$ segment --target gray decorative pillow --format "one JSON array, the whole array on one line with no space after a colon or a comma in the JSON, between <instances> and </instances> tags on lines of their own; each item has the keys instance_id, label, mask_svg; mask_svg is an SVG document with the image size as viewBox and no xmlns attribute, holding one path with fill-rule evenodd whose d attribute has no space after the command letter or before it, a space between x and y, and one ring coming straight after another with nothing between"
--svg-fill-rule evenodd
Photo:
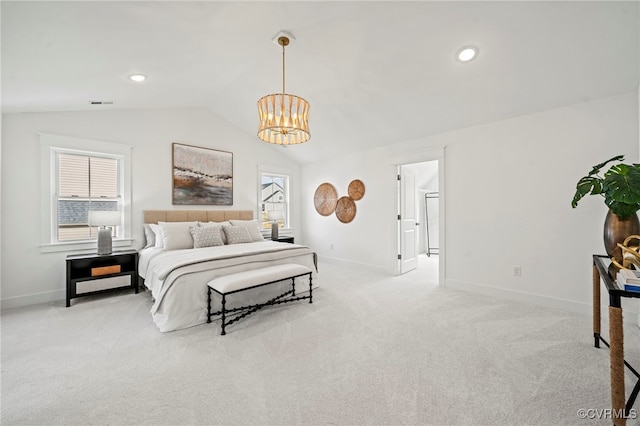
<instances>
[{"instance_id":1,"label":"gray decorative pillow","mask_svg":"<svg viewBox=\"0 0 640 426\"><path fill-rule=\"evenodd\" d=\"M261 233L258 224L257 220L229 220L233 226L243 226L248 230L251 237L254 242L260 241L264 241L264 238Z\"/></svg>"},{"instance_id":2,"label":"gray decorative pillow","mask_svg":"<svg viewBox=\"0 0 640 426\"><path fill-rule=\"evenodd\" d=\"M253 240L248 230L243 226L223 226L223 230L226 236L228 244L250 243L254 241Z\"/></svg>"},{"instance_id":3,"label":"gray decorative pillow","mask_svg":"<svg viewBox=\"0 0 640 426\"><path fill-rule=\"evenodd\" d=\"M229 226L231 222L227 221L222 221L224 222L198 222L199 226L202 227L206 227L211 226L218 227L220 230L221 236L224 244L227 244L226 237L222 229L222 226Z\"/></svg>"},{"instance_id":4,"label":"gray decorative pillow","mask_svg":"<svg viewBox=\"0 0 640 426\"><path fill-rule=\"evenodd\" d=\"M190 227L190 232L193 238L193 248L198 248L224 245L222 238L221 231L220 227L215 227L211 226L209 227Z\"/></svg>"}]
</instances>

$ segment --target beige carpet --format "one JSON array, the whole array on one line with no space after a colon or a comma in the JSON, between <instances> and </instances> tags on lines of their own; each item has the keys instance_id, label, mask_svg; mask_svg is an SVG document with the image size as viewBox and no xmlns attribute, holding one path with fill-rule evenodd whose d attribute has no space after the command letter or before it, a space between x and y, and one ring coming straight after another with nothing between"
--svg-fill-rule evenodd
<instances>
[{"instance_id":1,"label":"beige carpet","mask_svg":"<svg viewBox=\"0 0 640 426\"><path fill-rule=\"evenodd\" d=\"M445 289L435 285L437 257L423 260L418 270L399 277L384 276L361 268L321 263L313 305L303 302L266 309L229 327L227 336L220 336L218 322L164 334L156 330L148 312L151 306L149 292L76 299L70 309L62 302L2 312L2 348L1 425L185 425L196 424L241 425L355 425L359 424L468 425L578 425L611 424L607 419L579 419L578 409L605 409L610 407L608 349L594 349L589 317ZM627 348L631 362L640 367L638 329L627 326Z\"/></svg>"}]
</instances>

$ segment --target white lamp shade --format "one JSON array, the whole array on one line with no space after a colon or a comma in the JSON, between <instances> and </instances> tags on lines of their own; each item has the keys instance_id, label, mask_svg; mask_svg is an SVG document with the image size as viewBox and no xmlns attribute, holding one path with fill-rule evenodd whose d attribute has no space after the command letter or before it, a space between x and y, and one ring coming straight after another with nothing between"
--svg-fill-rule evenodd
<instances>
[{"instance_id":1,"label":"white lamp shade","mask_svg":"<svg viewBox=\"0 0 640 426\"><path fill-rule=\"evenodd\" d=\"M280 210L271 210L269 211L268 212L268 216L269 220L275 220L275 221L284 219L284 211Z\"/></svg>"},{"instance_id":2,"label":"white lamp shade","mask_svg":"<svg viewBox=\"0 0 640 426\"><path fill-rule=\"evenodd\" d=\"M93 211L93 210L89 212L89 226L117 226L121 224L121 215L120 211Z\"/></svg>"}]
</instances>

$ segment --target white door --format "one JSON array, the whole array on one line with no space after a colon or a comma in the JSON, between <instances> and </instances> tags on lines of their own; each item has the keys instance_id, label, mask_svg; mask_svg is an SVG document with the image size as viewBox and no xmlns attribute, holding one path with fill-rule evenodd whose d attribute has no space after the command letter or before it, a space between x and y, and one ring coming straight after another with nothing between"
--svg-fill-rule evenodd
<instances>
[{"instance_id":1,"label":"white door","mask_svg":"<svg viewBox=\"0 0 640 426\"><path fill-rule=\"evenodd\" d=\"M404 273L417 268L417 252L418 242L416 208L415 175L405 167L400 166L400 173L399 210L400 233L399 250L400 274Z\"/></svg>"}]
</instances>

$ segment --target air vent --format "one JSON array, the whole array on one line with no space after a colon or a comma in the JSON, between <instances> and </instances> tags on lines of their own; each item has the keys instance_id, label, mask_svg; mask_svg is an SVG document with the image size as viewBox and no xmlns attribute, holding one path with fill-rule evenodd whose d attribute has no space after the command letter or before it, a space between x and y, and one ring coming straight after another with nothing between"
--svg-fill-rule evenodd
<instances>
[{"instance_id":1,"label":"air vent","mask_svg":"<svg viewBox=\"0 0 640 426\"><path fill-rule=\"evenodd\" d=\"M92 105L110 105L114 104L114 101L90 101L88 102Z\"/></svg>"}]
</instances>

